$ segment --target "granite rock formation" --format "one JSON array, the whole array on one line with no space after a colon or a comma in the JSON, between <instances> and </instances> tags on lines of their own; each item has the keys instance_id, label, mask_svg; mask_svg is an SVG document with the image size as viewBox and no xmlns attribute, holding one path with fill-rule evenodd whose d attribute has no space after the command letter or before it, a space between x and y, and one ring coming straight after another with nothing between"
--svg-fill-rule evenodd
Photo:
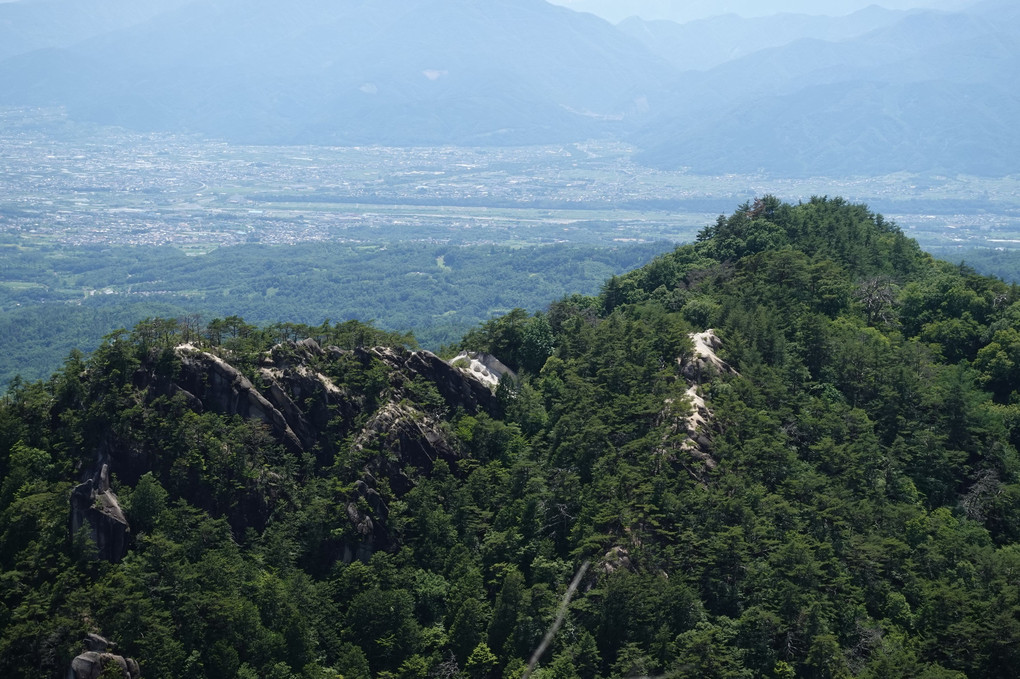
<instances>
[{"instance_id":1,"label":"granite rock formation","mask_svg":"<svg viewBox=\"0 0 1020 679\"><path fill-rule=\"evenodd\" d=\"M103 462L95 473L73 489L71 496L71 509L70 526L72 537L87 524L89 532L97 547L99 558L113 562L119 562L126 553L130 534L130 526L116 496L110 488L110 464Z\"/></svg>"},{"instance_id":2,"label":"granite rock formation","mask_svg":"<svg viewBox=\"0 0 1020 679\"><path fill-rule=\"evenodd\" d=\"M342 541L329 546L341 560L365 559L373 552L397 547L386 526L388 510L377 489L381 479L397 497L413 489L415 474L428 474L437 459L453 465L460 457L440 419L414 402L414 388L431 385L449 412L460 410L472 414L482 411L498 416L501 406L494 392L499 376L509 371L495 357L483 356L485 370L466 370L429 352L389 347L342 349L308 340L283 342L266 351L256 365L241 369L231 363L231 353L185 344L173 348L173 369L167 369L166 355L157 353L136 372L133 382L141 398L148 401L167 396L180 400L191 410L237 416L258 422L288 451L298 454L311 453L321 465L331 465L341 443L348 440L356 458L363 461L363 476L349 496L344 511L350 525ZM115 530L124 516L108 488L109 466L104 487L98 477L75 490L75 530L87 514L94 515L104 558L119 559L126 549L127 521L120 533ZM359 368L380 371L387 377L381 394L352 393L344 384L345 372ZM252 501L227 517L235 529L264 525L272 505ZM104 463L128 465L130 455L143 457L147 454L124 445L106 454ZM201 496L193 500L201 507Z\"/></svg>"},{"instance_id":3,"label":"granite rock formation","mask_svg":"<svg viewBox=\"0 0 1020 679\"><path fill-rule=\"evenodd\" d=\"M121 656L114 653L116 645L111 643L101 636L89 633L83 641L85 649L82 653L73 659L67 674L67 679L98 679L110 664L116 665L121 671L124 679L140 679L141 675L139 665L134 659Z\"/></svg>"}]
</instances>

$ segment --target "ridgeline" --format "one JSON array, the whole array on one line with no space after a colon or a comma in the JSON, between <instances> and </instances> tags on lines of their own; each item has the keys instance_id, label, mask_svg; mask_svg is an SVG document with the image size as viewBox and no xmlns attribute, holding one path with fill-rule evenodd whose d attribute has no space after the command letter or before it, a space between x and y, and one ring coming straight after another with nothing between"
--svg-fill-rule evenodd
<instances>
[{"instance_id":1,"label":"ridgeline","mask_svg":"<svg viewBox=\"0 0 1020 679\"><path fill-rule=\"evenodd\" d=\"M356 323L257 328L234 316L200 327L187 319L154 319L111 336L88 358L76 352L49 381L13 384L0 407L0 675L65 678L68 669L138 667L143 677L275 678L521 677L555 619L573 576L589 565L532 677L593 679L597 677L1008 677L1020 663L1020 459L1020 288L934 259L867 207L822 197L794 206L766 196L705 228L697 240L607 283L599 295L566 297L536 315L517 310L471 330L448 361L416 348L413 338Z\"/></svg>"}]
</instances>

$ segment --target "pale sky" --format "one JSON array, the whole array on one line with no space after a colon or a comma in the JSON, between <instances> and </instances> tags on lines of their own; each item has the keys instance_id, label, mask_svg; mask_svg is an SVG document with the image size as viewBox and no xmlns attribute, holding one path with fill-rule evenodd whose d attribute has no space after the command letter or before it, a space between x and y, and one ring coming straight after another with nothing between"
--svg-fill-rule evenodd
<instances>
[{"instance_id":1,"label":"pale sky","mask_svg":"<svg viewBox=\"0 0 1020 679\"><path fill-rule=\"evenodd\" d=\"M769 15L784 12L792 12L819 15L844 15L871 5L877 5L891 9L927 8L942 9L952 9L974 4L975 0L548 0L553 3L596 14L615 22L634 15L647 19L669 18L674 20L683 21L729 13L733 13L748 17ZM0 0L0 3L20 1L29 2L34 0Z\"/></svg>"},{"instance_id":2,"label":"pale sky","mask_svg":"<svg viewBox=\"0 0 1020 679\"><path fill-rule=\"evenodd\" d=\"M599 15L615 23L630 16L637 15L645 19L671 19L677 21L685 21L728 13L733 13L748 17L768 15L785 12L790 12L819 15L845 15L872 5L877 5L890 9L926 8L931 9L954 9L974 4L975 0L549 0L554 3Z\"/></svg>"}]
</instances>

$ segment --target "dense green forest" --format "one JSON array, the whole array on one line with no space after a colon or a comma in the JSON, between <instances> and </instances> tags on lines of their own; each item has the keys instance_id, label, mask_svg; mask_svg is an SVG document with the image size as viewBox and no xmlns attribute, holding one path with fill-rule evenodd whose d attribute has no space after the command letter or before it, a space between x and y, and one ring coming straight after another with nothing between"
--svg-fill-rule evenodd
<instances>
[{"instance_id":1,"label":"dense green forest","mask_svg":"<svg viewBox=\"0 0 1020 679\"><path fill-rule=\"evenodd\" d=\"M90 356L75 352L47 382L13 382L0 406L0 675L63 678L86 633L102 634L140 664L143 676L232 678L522 677L577 679L624 677L974 678L1015 676L1020 657L1020 288L932 258L891 224L862 206L822 197L794 206L766 196L705 228L697 239L627 274L609 278L596 296L570 295L535 313L517 309L473 328L457 348L496 355L509 369L490 392L467 357L447 362L414 348L413 338L356 322L259 326L234 314L211 320L150 318L130 331L114 332Z\"/></svg>"},{"instance_id":2,"label":"dense green forest","mask_svg":"<svg viewBox=\"0 0 1020 679\"><path fill-rule=\"evenodd\" d=\"M955 263L964 263L983 274L997 277L1009 282L1020 282L1020 250L1011 244L1010 247L993 248L989 247L964 247L930 246L925 249L938 258Z\"/></svg>"},{"instance_id":3,"label":"dense green forest","mask_svg":"<svg viewBox=\"0 0 1020 679\"><path fill-rule=\"evenodd\" d=\"M0 237L0 266L5 271L0 287L0 340L6 348L0 359L0 388L17 375L29 380L49 377L72 348L91 352L113 328L129 328L145 318L199 314L207 320L236 314L257 325L283 322L319 324L328 319L371 321L390 330L412 331L423 346L434 348L457 341L470 327L517 307L536 311L566 292L594 293L608 277L634 269L672 246L666 242L611 246L566 244L520 247L480 245L302 243L277 246L249 245L218 249L204 256L187 256L178 248L32 246L19 237Z\"/></svg>"}]
</instances>

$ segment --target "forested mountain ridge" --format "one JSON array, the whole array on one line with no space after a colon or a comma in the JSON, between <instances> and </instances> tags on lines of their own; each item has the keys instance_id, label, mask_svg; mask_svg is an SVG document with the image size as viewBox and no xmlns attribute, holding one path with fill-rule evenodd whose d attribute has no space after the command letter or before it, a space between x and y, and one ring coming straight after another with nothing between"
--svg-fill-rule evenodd
<instances>
[{"instance_id":1,"label":"forested mountain ridge","mask_svg":"<svg viewBox=\"0 0 1020 679\"><path fill-rule=\"evenodd\" d=\"M233 317L208 324L156 319L114 335L88 359L76 353L48 383L15 384L0 405L0 665L5 676L63 676L85 633L102 634L139 663L145 677L519 677L554 619L573 574L590 564L536 673L546 677L1008 677L1020 659L1018 443L1020 439L1020 288L935 260L867 207L821 198L794 206L766 196L705 228L698 240L606 284L599 296L564 298L541 313L511 312L468 333L460 348L495 355L512 370L489 390L469 356L448 362L402 347L412 340L353 323L259 329ZM712 327L724 370L691 341ZM689 392L705 402L695 419Z\"/></svg>"}]
</instances>

